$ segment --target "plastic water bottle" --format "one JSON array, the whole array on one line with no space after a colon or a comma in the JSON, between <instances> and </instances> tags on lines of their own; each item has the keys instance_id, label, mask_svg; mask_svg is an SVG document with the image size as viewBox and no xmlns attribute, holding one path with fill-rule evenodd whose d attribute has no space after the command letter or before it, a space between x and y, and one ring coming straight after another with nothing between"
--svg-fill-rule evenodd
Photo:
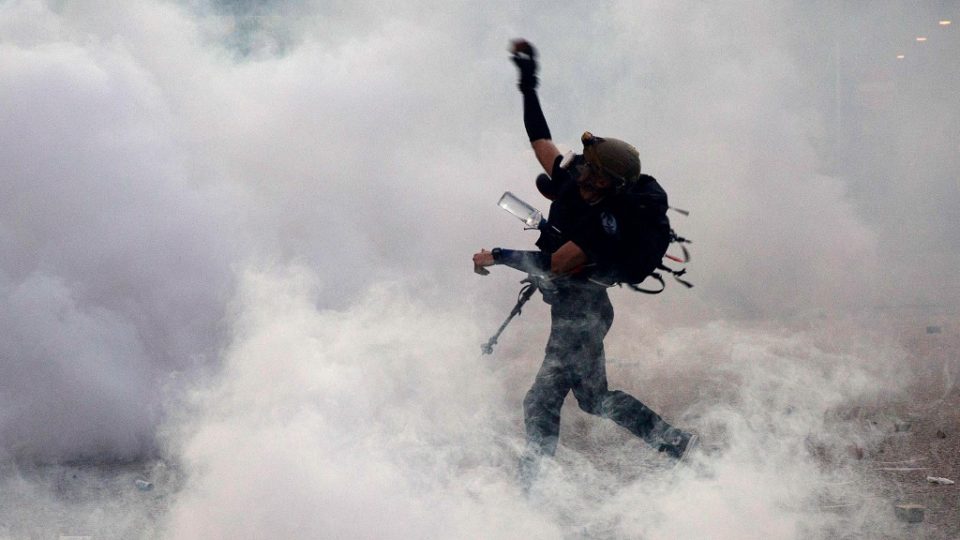
<instances>
[{"instance_id":1,"label":"plastic water bottle","mask_svg":"<svg viewBox=\"0 0 960 540\"><path fill-rule=\"evenodd\" d=\"M503 195L498 202L499 206L524 222L527 228L534 229L538 229L543 221L543 217L541 212L515 196L511 192L507 191Z\"/></svg>"}]
</instances>

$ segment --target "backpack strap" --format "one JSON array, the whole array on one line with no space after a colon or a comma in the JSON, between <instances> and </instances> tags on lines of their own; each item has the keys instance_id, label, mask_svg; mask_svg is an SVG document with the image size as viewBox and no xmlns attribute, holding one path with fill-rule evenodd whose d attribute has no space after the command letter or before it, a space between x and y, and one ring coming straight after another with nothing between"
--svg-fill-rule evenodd
<instances>
[{"instance_id":1,"label":"backpack strap","mask_svg":"<svg viewBox=\"0 0 960 540\"><path fill-rule=\"evenodd\" d=\"M629 288L636 292L647 294L658 294L662 292L665 288L665 283L661 275L657 272L653 272L647 277L651 277L660 283L660 289L645 289L631 283L626 284ZM660 267L662 268L662 264Z\"/></svg>"},{"instance_id":2,"label":"backpack strap","mask_svg":"<svg viewBox=\"0 0 960 540\"><path fill-rule=\"evenodd\" d=\"M665 282L662 276L659 272L653 272L647 277L651 277L660 283L660 289L646 289L630 283L625 284L631 289L636 292L647 294L658 294L665 290ZM693 288L693 284L681 278L686 272L687 269L675 270L662 264L658 265L658 269L670 273L676 281L688 288Z\"/></svg>"},{"instance_id":3,"label":"backpack strap","mask_svg":"<svg viewBox=\"0 0 960 540\"><path fill-rule=\"evenodd\" d=\"M685 268L678 271L661 264L658 268L667 272L673 275L674 279L681 284L688 288L693 288L693 284L681 278L686 272Z\"/></svg>"},{"instance_id":4,"label":"backpack strap","mask_svg":"<svg viewBox=\"0 0 960 540\"><path fill-rule=\"evenodd\" d=\"M691 258L688 250L684 244L692 244L692 241L689 240L680 236L672 229L670 229L669 243L675 243L679 244L683 254L683 258L678 257L668 254L664 256L678 263L685 264L690 262Z\"/></svg>"}]
</instances>

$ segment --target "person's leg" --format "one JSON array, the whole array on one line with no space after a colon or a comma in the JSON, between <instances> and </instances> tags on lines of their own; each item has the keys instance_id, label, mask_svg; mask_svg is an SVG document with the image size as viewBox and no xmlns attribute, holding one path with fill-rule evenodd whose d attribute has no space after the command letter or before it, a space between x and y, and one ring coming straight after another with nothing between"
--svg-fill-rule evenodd
<instances>
[{"instance_id":1,"label":"person's leg","mask_svg":"<svg viewBox=\"0 0 960 540\"><path fill-rule=\"evenodd\" d=\"M665 442L664 436L670 430L674 429L668 424L655 412L634 397L622 391L607 391L602 399L601 412L603 416L612 420L649 444L661 450L660 446Z\"/></svg>"},{"instance_id":2,"label":"person's leg","mask_svg":"<svg viewBox=\"0 0 960 540\"><path fill-rule=\"evenodd\" d=\"M537 375L533 384L526 394L523 402L525 427L527 436L528 446L532 446L537 449L540 454L553 455L555 451L559 435L560 419L560 413L564 399L569 389L568 376L564 373L559 361L554 356L547 356L544 361Z\"/></svg>"},{"instance_id":3,"label":"person's leg","mask_svg":"<svg viewBox=\"0 0 960 540\"><path fill-rule=\"evenodd\" d=\"M656 413L634 397L622 391L609 391L605 370L605 359L603 340L612 323L613 310L605 294L590 311L584 311L584 317L577 330L568 334L576 337L576 343L571 346L570 370L573 375L572 389L581 409L589 413L598 415L612 420L652 446L671 455L682 453L682 449L690 434L671 426Z\"/></svg>"},{"instance_id":4,"label":"person's leg","mask_svg":"<svg viewBox=\"0 0 960 540\"><path fill-rule=\"evenodd\" d=\"M563 402L570 388L570 379L561 357L566 353L569 328L554 317L552 321L551 332L546 349L545 358L532 386L523 400L525 429L527 437L526 447L519 463L519 477L525 488L529 488L539 469L540 460L544 455L551 456L555 453L558 442L560 425L560 414Z\"/></svg>"},{"instance_id":5,"label":"person's leg","mask_svg":"<svg viewBox=\"0 0 960 540\"><path fill-rule=\"evenodd\" d=\"M605 370L605 358L603 340L612 322L612 309L609 304L609 300L604 296L601 302L584 311L581 318L570 326L576 326L570 332L571 339L570 354L566 359L568 363L567 369L571 375L572 389L580 408L588 413L603 416L604 397L608 394L607 380Z\"/></svg>"}]
</instances>

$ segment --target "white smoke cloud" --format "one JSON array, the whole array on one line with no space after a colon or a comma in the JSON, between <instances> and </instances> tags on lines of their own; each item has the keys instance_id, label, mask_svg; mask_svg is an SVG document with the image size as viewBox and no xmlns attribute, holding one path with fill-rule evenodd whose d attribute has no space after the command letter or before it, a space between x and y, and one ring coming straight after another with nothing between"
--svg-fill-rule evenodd
<instances>
[{"instance_id":1,"label":"white smoke cloud","mask_svg":"<svg viewBox=\"0 0 960 540\"><path fill-rule=\"evenodd\" d=\"M833 132L840 111L848 126L865 113L851 101L834 103L827 30L797 34L795 20L815 30L827 15L800 6L736 4L719 7L653 3L537 8L499 2L480 6L409 3L390 11L366 4L267 2L46 2L25 0L0 4L0 97L3 101L0 188L0 447L3 453L38 460L138 458L155 452L161 422L169 460L183 460L186 482L167 523L171 537L300 535L557 537L582 526L661 538L676 530L744 538L743 523L721 519L758 507L760 531L772 536L825 536L838 524L811 502L828 477L811 458L790 461L810 433L823 434L818 444L842 448L838 438L867 436L823 421L825 410L876 392L897 358L891 342L868 347L876 369L863 363L863 327L853 326L834 351L813 336L769 329L746 330L722 318L774 319L862 309L880 302L948 301L957 291L930 277L956 265L932 240L903 247L911 237L957 242L941 219L956 207L956 161L917 158L943 155L939 142L874 161L902 174L884 178L854 164L872 161L879 149ZM542 101L556 141L572 146L583 129L636 142L646 171L660 179L676 205L695 212L674 222L695 243L690 292L675 287L655 300L614 292L617 320L608 342L609 357L644 361L642 371L611 362L611 379L672 418L731 435L726 453L704 465L710 474L668 482L636 441L598 450L567 452L548 482L545 508L530 508L512 488L514 453L522 438L519 402L542 354L547 310L531 303L499 347L507 366L473 362L479 344L513 300L518 276L499 269L483 281L471 274L468 256L479 247L532 245L532 238L492 204L507 189L543 207L530 181L538 171L526 144L505 41L518 34L530 38L542 50ZM922 131L931 114L919 104L895 113L873 112L871 137L902 141L897 118ZM564 429L571 446L618 438L599 421L582 430L568 412ZM917 208L905 222L878 193L912 200ZM839 33L864 13L852 7L830 14ZM913 191L901 182L907 169L931 182ZM759 448L774 445L752 470L744 470ZM930 254L931 269L916 270L912 259ZM905 275L913 287L897 288L895 275ZM955 103L939 116L956 122ZM835 147L850 157L838 167ZM704 512L689 514L690 499Z\"/></svg>"},{"instance_id":2,"label":"white smoke cloud","mask_svg":"<svg viewBox=\"0 0 960 540\"><path fill-rule=\"evenodd\" d=\"M396 286L376 287L347 310L317 308L318 287L308 271L285 273L250 274L242 282L234 342L227 354L222 380L201 393L195 406L202 413L182 428L190 435L179 453L191 479L172 510L167 534L171 537L236 536L428 537L552 538L564 535L745 538L830 537L840 526L879 531L889 524L890 514L869 504L853 516L824 513L833 485L856 478L845 457L848 446L866 444L873 435L854 425L833 423L833 412L852 399L875 399L883 389L899 352L887 343L861 343L831 352L837 329L831 326L799 334L721 324L695 331L665 331L653 340L659 359L633 357L633 363L611 362L631 391L684 424L696 426L719 451L692 469L671 470L648 446L619 434L606 420L587 420L571 406L565 415L557 461L528 501L512 479L521 441L518 391L525 386L504 373L510 370L529 379L536 366L521 359L536 356L539 346L532 337L520 352L476 359L479 332L468 310L437 312ZM615 338L610 353L628 355L633 342ZM818 446L840 461L826 467L813 451ZM594 444L564 443L573 431ZM678 403L673 391L698 398L694 403ZM871 494L870 486L857 485L853 498Z\"/></svg>"},{"instance_id":3,"label":"white smoke cloud","mask_svg":"<svg viewBox=\"0 0 960 540\"><path fill-rule=\"evenodd\" d=\"M171 114L151 74L121 46L108 42L82 43L58 40L55 31L45 43L4 42L2 59L5 143L0 151L5 164L0 226L3 340L1 397L8 406L0 426L4 449L46 460L105 454L129 458L150 451L159 409L160 388L168 372L187 368L214 350L222 308L230 290L235 229L217 192L192 186L184 169ZM36 10L36 4L5 5L5 25L16 26L17 15ZM60 25L40 19L39 27L57 29Z\"/></svg>"},{"instance_id":4,"label":"white smoke cloud","mask_svg":"<svg viewBox=\"0 0 960 540\"><path fill-rule=\"evenodd\" d=\"M301 535L349 537L483 535L490 517L504 513L529 521L516 507L520 500L495 499L510 481L504 474L502 444L508 429L500 382L477 357L479 336L471 323L434 312L395 286L377 287L347 310L317 310L318 289L310 274L302 270L287 276L249 275L239 303L237 328L223 382L202 396L202 413L187 429L196 431L181 453L190 471L200 471L196 486L179 499L169 534L176 538L226 534L253 537L267 531L285 537ZM469 492L490 505L486 517L460 496ZM224 505L221 496L231 492L234 504ZM461 485L464 469L473 485ZM464 336L472 354L463 354ZM448 489L458 494L456 498L445 497ZM520 537L522 526L508 533ZM272 391L264 391L264 381L269 380Z\"/></svg>"}]
</instances>

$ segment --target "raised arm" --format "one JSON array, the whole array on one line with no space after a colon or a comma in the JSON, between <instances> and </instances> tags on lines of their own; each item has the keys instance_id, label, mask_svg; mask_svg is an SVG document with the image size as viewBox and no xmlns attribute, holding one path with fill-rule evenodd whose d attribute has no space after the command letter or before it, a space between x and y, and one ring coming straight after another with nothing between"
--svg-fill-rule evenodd
<instances>
[{"instance_id":1,"label":"raised arm","mask_svg":"<svg viewBox=\"0 0 960 540\"><path fill-rule=\"evenodd\" d=\"M548 175L553 174L552 168L557 157L560 153L553 141L536 92L538 84L537 71L536 50L530 43L523 39L512 40L511 49L514 62L517 66L520 73L518 86L523 96L524 114L524 125L530 141L538 161Z\"/></svg>"}]
</instances>

